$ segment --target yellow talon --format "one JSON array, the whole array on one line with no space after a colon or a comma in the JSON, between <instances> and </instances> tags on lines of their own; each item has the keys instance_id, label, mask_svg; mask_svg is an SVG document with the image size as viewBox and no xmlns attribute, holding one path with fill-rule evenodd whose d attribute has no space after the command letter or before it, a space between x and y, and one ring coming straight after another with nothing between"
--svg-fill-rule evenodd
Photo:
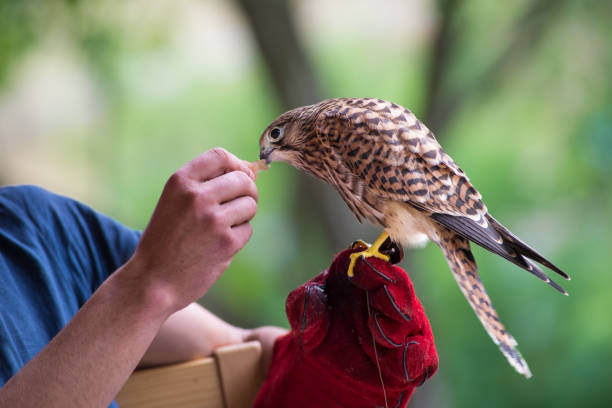
<instances>
[{"instance_id":1,"label":"yellow talon","mask_svg":"<svg viewBox=\"0 0 612 408\"><path fill-rule=\"evenodd\" d=\"M390 258L389 256L381 253L380 250L381 245L384 243L389 236L385 230L376 240L373 244L363 251L357 252L350 254L350 262L347 274L349 278L354 276L354 271L353 271L356 260L361 257L365 258L369 257L373 257L381 259L388 262ZM361 241L357 241L357 243L368 245Z\"/></svg>"}]
</instances>

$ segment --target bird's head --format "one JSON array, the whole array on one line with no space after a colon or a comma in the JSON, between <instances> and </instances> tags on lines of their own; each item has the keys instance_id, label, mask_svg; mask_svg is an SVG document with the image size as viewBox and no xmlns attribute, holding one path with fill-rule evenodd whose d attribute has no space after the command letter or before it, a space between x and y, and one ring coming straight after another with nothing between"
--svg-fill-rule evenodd
<instances>
[{"instance_id":1,"label":"bird's head","mask_svg":"<svg viewBox=\"0 0 612 408\"><path fill-rule=\"evenodd\" d=\"M300 169L307 170L305 164L305 157L313 147L313 142L316 137L314 127L316 117L321 108L321 104L300 107L284 113L269 124L263 132L260 138L260 159L265 159L267 163L274 161L282 161Z\"/></svg>"}]
</instances>

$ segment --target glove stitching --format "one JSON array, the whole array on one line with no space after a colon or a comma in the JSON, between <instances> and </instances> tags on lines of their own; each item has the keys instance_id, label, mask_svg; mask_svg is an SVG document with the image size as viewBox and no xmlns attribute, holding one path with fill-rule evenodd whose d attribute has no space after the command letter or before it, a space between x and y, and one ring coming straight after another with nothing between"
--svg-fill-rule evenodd
<instances>
[{"instance_id":1,"label":"glove stitching","mask_svg":"<svg viewBox=\"0 0 612 408\"><path fill-rule=\"evenodd\" d=\"M426 371L423 377L423 379L420 384L417 385L417 387L419 387L423 385L429 376L430 374L430 368L429 365L426 369Z\"/></svg>"},{"instance_id":2,"label":"glove stitching","mask_svg":"<svg viewBox=\"0 0 612 408\"><path fill-rule=\"evenodd\" d=\"M370 333L372 338L372 344L376 361L376 364L382 388L385 405L386 408L388 408L388 405L385 387L381 368L376 346L376 342L374 334L370 329ZM370 302L369 292L365 290L367 310L367 315L369 316L371 315Z\"/></svg>"},{"instance_id":3,"label":"glove stitching","mask_svg":"<svg viewBox=\"0 0 612 408\"><path fill-rule=\"evenodd\" d=\"M311 286L307 286L306 291L304 297L304 302L302 320L302 326L300 332L299 340L300 350L304 351L303 350L303 336L305 329L307 321L307 310L309 297L309 293L311 288Z\"/></svg>"},{"instance_id":4,"label":"glove stitching","mask_svg":"<svg viewBox=\"0 0 612 408\"><path fill-rule=\"evenodd\" d=\"M419 345L420 344L416 341L409 341L409 342L405 344L403 355L403 365L405 377L408 382L412 382L413 380L408 375L406 362L407 356L407 350L410 344L415 344Z\"/></svg>"},{"instance_id":5,"label":"glove stitching","mask_svg":"<svg viewBox=\"0 0 612 408\"><path fill-rule=\"evenodd\" d=\"M378 320L378 316L382 313L378 312L374 314L374 320L377 327L380 333L384 339L394 347L401 347L402 345L401 343L397 343L393 342L390 338L386 336L381 327Z\"/></svg>"},{"instance_id":6,"label":"glove stitching","mask_svg":"<svg viewBox=\"0 0 612 408\"><path fill-rule=\"evenodd\" d=\"M400 408L403 398L404 395L406 391L402 391L399 396L397 404L393 407L396 408Z\"/></svg>"},{"instance_id":7,"label":"glove stitching","mask_svg":"<svg viewBox=\"0 0 612 408\"><path fill-rule=\"evenodd\" d=\"M373 271L386 280L393 283L396 283L396 281L374 268L366 258L362 256L360 259L365 262L368 267Z\"/></svg>"},{"instance_id":8,"label":"glove stitching","mask_svg":"<svg viewBox=\"0 0 612 408\"><path fill-rule=\"evenodd\" d=\"M387 285L384 285L383 287L393 307L402 317L407 322L411 320L411 318L406 315L402 312L394 301L387 287Z\"/></svg>"}]
</instances>

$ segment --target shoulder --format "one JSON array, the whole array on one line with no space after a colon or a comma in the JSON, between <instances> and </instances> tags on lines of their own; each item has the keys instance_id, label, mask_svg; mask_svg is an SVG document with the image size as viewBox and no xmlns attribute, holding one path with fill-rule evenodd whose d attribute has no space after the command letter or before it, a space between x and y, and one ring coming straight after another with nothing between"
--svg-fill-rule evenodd
<instances>
[{"instance_id":1,"label":"shoulder","mask_svg":"<svg viewBox=\"0 0 612 408\"><path fill-rule=\"evenodd\" d=\"M51 192L43 188L29 185L22 185L0 188L0 236L8 236L12 239L38 248L60 264L71 264L70 269L74 271L81 270L85 273L96 273L95 281L99 283L129 258L134 251L141 233L123 225L117 221L94 210L90 207L74 199Z\"/></svg>"},{"instance_id":2,"label":"shoulder","mask_svg":"<svg viewBox=\"0 0 612 408\"><path fill-rule=\"evenodd\" d=\"M140 233L103 214L96 211L87 205L71 198L51 192L41 187L30 185L0 187L0 218L3 229L9 223L34 227L43 236L60 234L72 238L83 236L91 240L108 239L130 240L132 244L139 239Z\"/></svg>"},{"instance_id":3,"label":"shoulder","mask_svg":"<svg viewBox=\"0 0 612 408\"><path fill-rule=\"evenodd\" d=\"M71 224L75 218L87 217L89 213L94 214L93 210L73 199L49 191L41 187L30 185L14 185L0 188L0 216L4 220L15 219L20 224L30 224L38 229L42 231L49 229L60 224Z\"/></svg>"},{"instance_id":4,"label":"shoulder","mask_svg":"<svg viewBox=\"0 0 612 408\"><path fill-rule=\"evenodd\" d=\"M47 201L52 196L56 195L40 187L32 185L13 185L11 186L5 186L0 188L0 201L3 205L7 205L8 203L23 204L29 204L35 202Z\"/></svg>"},{"instance_id":5,"label":"shoulder","mask_svg":"<svg viewBox=\"0 0 612 408\"><path fill-rule=\"evenodd\" d=\"M0 188L0 217L2 228L5 232L8 229L20 229L25 230L34 228L41 218L47 218L42 215L49 213L49 206L59 201L56 195L40 187L29 185L17 185L15 186L7 186Z\"/></svg>"}]
</instances>

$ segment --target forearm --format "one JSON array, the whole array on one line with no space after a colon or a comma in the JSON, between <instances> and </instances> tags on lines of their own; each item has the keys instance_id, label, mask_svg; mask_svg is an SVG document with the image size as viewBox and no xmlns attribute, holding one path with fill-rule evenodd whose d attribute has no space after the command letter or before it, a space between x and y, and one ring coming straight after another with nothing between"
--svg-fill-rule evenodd
<instances>
[{"instance_id":1,"label":"forearm","mask_svg":"<svg viewBox=\"0 0 612 408\"><path fill-rule=\"evenodd\" d=\"M128 263L114 274L101 286L61 332L47 346L0 389L0 406L39 407L63 407L72 406L107 407L138 363L162 324L172 312L171 295L165 292L163 287L147 287L134 279L129 270L132 266Z\"/></svg>"},{"instance_id":2,"label":"forearm","mask_svg":"<svg viewBox=\"0 0 612 408\"><path fill-rule=\"evenodd\" d=\"M267 371L276 338L286 333L288 331L278 327L266 326L253 329L245 329L234 326L222 320L198 304L193 303L187 307L175 313L164 323L140 362L138 367L146 367L190 360L210 355L218 347L231 344L236 344L247 341L259 341L262 346L262 356L264 371Z\"/></svg>"},{"instance_id":3,"label":"forearm","mask_svg":"<svg viewBox=\"0 0 612 408\"><path fill-rule=\"evenodd\" d=\"M216 148L200 155L173 174L166 184L148 226L144 231L130 261L108 278L63 330L33 359L27 364L0 389L0 406L70 407L74 406L107 407L142 357L166 319L176 311L187 306L205 294L230 264L234 255L247 243L253 231L249 223L256 211L258 195L253 173L244 162L223 149Z\"/></svg>"},{"instance_id":4,"label":"forearm","mask_svg":"<svg viewBox=\"0 0 612 408\"><path fill-rule=\"evenodd\" d=\"M236 327L222 320L196 303L192 304L170 316L164 323L140 362L138 367L146 367L190 360L207 356L220 346L241 343L251 331Z\"/></svg>"}]
</instances>

